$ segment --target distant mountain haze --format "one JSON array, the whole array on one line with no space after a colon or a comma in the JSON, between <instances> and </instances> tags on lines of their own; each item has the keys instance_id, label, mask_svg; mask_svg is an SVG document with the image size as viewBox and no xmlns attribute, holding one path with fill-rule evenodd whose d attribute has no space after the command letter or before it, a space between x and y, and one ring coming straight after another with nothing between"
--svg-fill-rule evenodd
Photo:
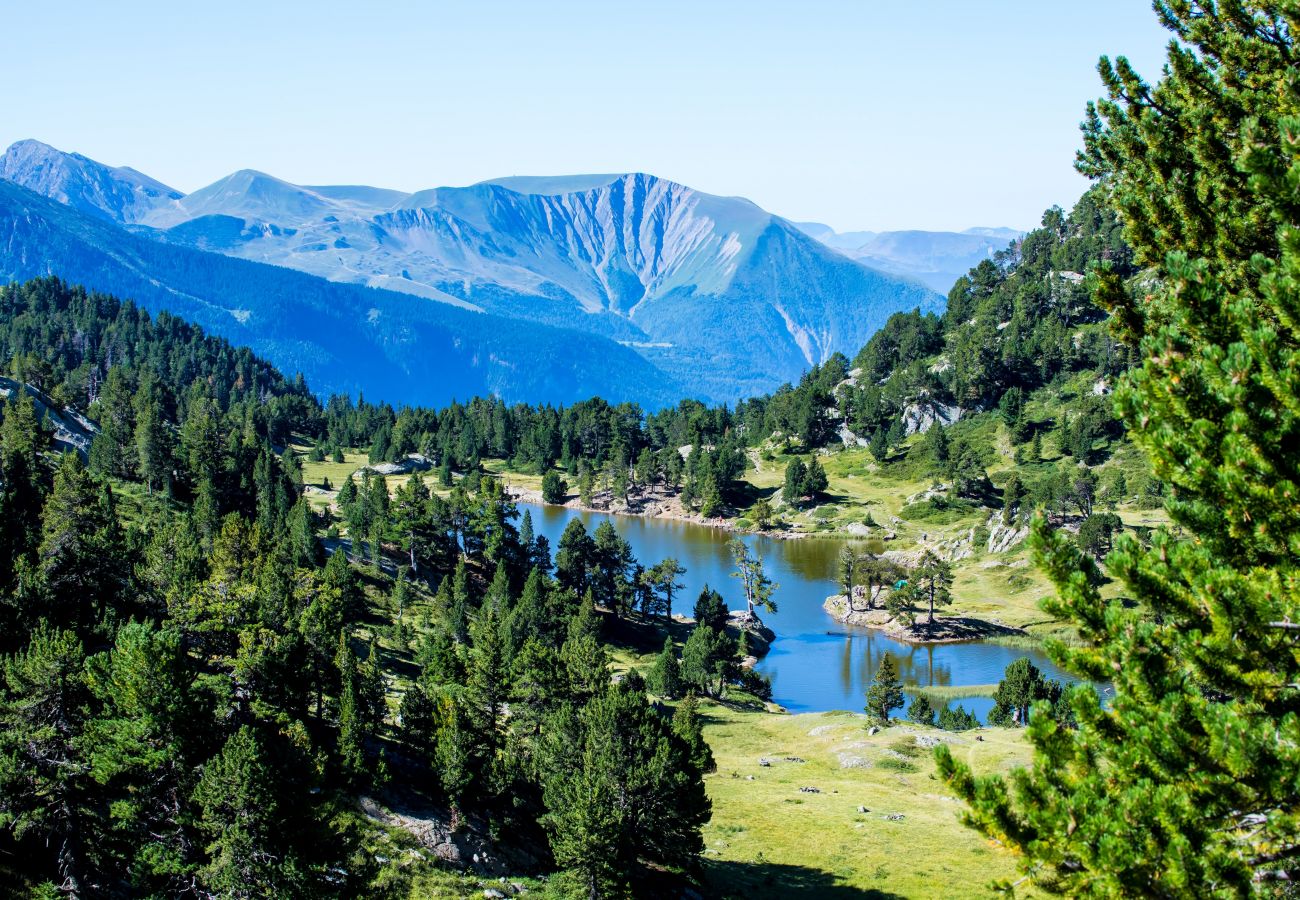
<instances>
[{"instance_id":1,"label":"distant mountain haze","mask_svg":"<svg viewBox=\"0 0 1300 900\"><path fill-rule=\"evenodd\" d=\"M501 178L466 187L441 187L410 193L366 186L301 186L252 170L241 170L186 195L128 168L112 168L31 140L13 145L0 160L0 177L88 215L117 225L155 242L296 269L328 280L378 288L525 323L576 330L632 349L685 394L722 402L770 390L838 351L852 354L896 310L939 309L943 299L907 269L916 254L896 241L867 262L830 248L790 223L742 198L718 197L645 173ZM939 271L958 252L934 249L926 259ZM968 236L980 248L993 238Z\"/></svg>"},{"instance_id":2,"label":"distant mountain haze","mask_svg":"<svg viewBox=\"0 0 1300 900\"><path fill-rule=\"evenodd\" d=\"M822 223L798 223L797 227L806 234L858 261L879 270L916 279L945 296L956 280L985 258L989 258L1024 234L1014 229L999 227L978 227L959 232L938 232L911 230L880 232L859 231L839 233Z\"/></svg>"}]
</instances>

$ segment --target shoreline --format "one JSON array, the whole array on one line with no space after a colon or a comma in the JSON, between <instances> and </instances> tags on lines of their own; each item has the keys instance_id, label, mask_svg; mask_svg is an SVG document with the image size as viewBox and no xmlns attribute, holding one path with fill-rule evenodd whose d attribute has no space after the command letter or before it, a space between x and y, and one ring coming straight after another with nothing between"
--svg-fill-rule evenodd
<instances>
[{"instance_id":1,"label":"shoreline","mask_svg":"<svg viewBox=\"0 0 1300 900\"><path fill-rule=\"evenodd\" d=\"M1025 630L972 617L936 615L933 627L920 623L920 616L911 626L900 623L883 608L875 607L865 610L849 609L845 595L835 594L826 598L822 607L836 622L877 631L894 640L915 645L927 645L974 642L1012 636L1031 637Z\"/></svg>"},{"instance_id":2,"label":"shoreline","mask_svg":"<svg viewBox=\"0 0 1300 900\"><path fill-rule=\"evenodd\" d=\"M736 528L735 520L724 517L705 518L697 514L684 512L673 508L676 497L667 497L647 502L635 511L629 507L617 508L605 508L583 505L577 495L567 494L565 503L549 503L543 500L540 490L521 487L507 482L504 486L505 493L515 502L544 507L564 508L597 514L635 518L648 518L680 522L738 534L756 535L778 540L799 540L814 537L842 538L852 536L839 533L818 535L802 532Z\"/></svg>"}]
</instances>

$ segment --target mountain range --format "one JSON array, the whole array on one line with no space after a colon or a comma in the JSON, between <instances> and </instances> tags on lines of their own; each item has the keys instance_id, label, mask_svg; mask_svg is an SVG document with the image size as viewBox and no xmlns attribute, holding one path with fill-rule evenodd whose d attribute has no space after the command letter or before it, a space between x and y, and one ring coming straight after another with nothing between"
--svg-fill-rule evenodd
<instances>
[{"instance_id":1,"label":"mountain range","mask_svg":"<svg viewBox=\"0 0 1300 900\"><path fill-rule=\"evenodd\" d=\"M26 191L3 193L0 276L41 269L73 278L95 247L119 292L126 281L142 280L140 302L165 306L198 302L219 311L197 320L230 338L244 340L284 368L309 366L314 355L360 372L383 359L400 379L409 360L375 332L369 310L382 309L386 327L439 328L473 341L491 335L494 351L477 359L481 375L502 396L534 400L567 399L560 386L596 385L605 397L620 399L634 382L648 396L686 395L728 401L773 389L838 351L852 353L896 310L939 309L943 299L914 279L864 265L745 199L709 195L661 178L641 173L500 179L465 187L440 187L411 193L365 186L303 186L245 169L187 195L128 167L113 167L33 141L21 141L0 157L0 178ZM286 267L351 289L340 293L315 284L309 294L339 298L319 322L286 319L283 311L258 301L256 281L282 286L284 273ZM223 256L263 265L239 269L243 292L238 299L210 295ZM64 236L68 258L31 243L33 216ZM123 260L164 257L172 264L170 280ZM328 322L343 344L326 352L315 337ZM557 366L554 396L537 396L538 384ZM33 202L27 191L57 203L65 216ZM312 385L339 385L348 379L312 375ZM449 368L420 361L427 376ZM598 370L626 366L621 386L618 377ZM540 346L556 346L557 359L537 353ZM540 369L531 376L517 374L525 362ZM292 345L295 363L279 354Z\"/></svg>"},{"instance_id":2,"label":"mountain range","mask_svg":"<svg viewBox=\"0 0 1300 900\"><path fill-rule=\"evenodd\" d=\"M959 232L908 230L877 232L865 231L839 232L821 223L803 222L795 225L807 235L870 267L917 280L945 295L958 277L1023 236L1024 232L1002 227L978 227Z\"/></svg>"}]
</instances>

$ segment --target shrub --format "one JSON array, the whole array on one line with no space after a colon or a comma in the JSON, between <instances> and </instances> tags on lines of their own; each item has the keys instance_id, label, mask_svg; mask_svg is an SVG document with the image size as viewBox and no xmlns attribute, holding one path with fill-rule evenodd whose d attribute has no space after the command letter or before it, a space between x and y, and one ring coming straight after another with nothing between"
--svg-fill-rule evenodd
<instances>
[{"instance_id":1,"label":"shrub","mask_svg":"<svg viewBox=\"0 0 1300 900\"><path fill-rule=\"evenodd\" d=\"M877 763L877 767L881 769L902 773L909 773L916 772L917 768L915 764L909 760L905 759L901 759L891 756L886 756Z\"/></svg>"},{"instance_id":2,"label":"shrub","mask_svg":"<svg viewBox=\"0 0 1300 900\"><path fill-rule=\"evenodd\" d=\"M541 486L542 498L544 502L552 504L562 504L567 497L568 485L564 478L557 472L552 470L543 475Z\"/></svg>"},{"instance_id":3,"label":"shrub","mask_svg":"<svg viewBox=\"0 0 1300 900\"><path fill-rule=\"evenodd\" d=\"M939 711L937 724L939 728L951 731L962 731L980 727L980 723L973 713L968 712L958 705L954 710L946 706Z\"/></svg>"}]
</instances>

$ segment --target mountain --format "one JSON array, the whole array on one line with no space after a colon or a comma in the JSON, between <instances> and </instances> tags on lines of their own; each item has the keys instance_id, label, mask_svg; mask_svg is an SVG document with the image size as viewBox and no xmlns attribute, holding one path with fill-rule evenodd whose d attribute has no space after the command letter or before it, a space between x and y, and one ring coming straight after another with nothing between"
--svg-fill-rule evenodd
<instances>
[{"instance_id":1,"label":"mountain","mask_svg":"<svg viewBox=\"0 0 1300 900\"><path fill-rule=\"evenodd\" d=\"M807 235L862 263L880 270L915 279L945 295L956 280L985 258L990 258L1024 233L1014 229L997 227L977 227L958 232L907 231L838 233L822 223L799 223L797 227Z\"/></svg>"},{"instance_id":2,"label":"mountain","mask_svg":"<svg viewBox=\"0 0 1300 900\"><path fill-rule=\"evenodd\" d=\"M162 207L179 200L183 194L128 167L110 167L75 153L63 153L33 139L14 143L0 159L0 179L15 181L34 191L87 214L118 223L133 224Z\"/></svg>"},{"instance_id":3,"label":"mountain","mask_svg":"<svg viewBox=\"0 0 1300 900\"><path fill-rule=\"evenodd\" d=\"M645 173L503 178L466 187L441 187L410 193L360 186L300 186L263 173L244 169L186 196L162 195L129 208L108 201L94 208L100 214L158 241L293 268L335 281L381 288L507 318L574 329L621 342L701 398L726 401L770 390L837 352L853 352L896 310L938 308L943 299L914 281L868 267L823 246L789 223L742 198L713 196ZM2 169L5 178L62 201L39 174L53 163L25 169L21 162L39 155L29 148ZM96 194L78 201L93 204Z\"/></svg>"},{"instance_id":4,"label":"mountain","mask_svg":"<svg viewBox=\"0 0 1300 900\"><path fill-rule=\"evenodd\" d=\"M132 299L153 313L165 309L235 343L246 345L287 372L302 372L316 391L363 393L395 403L435 405L493 392L508 400L567 403L597 395L613 400L637 400L650 409L672 403L682 396L682 388L632 350L606 338L417 300L391 291L330 282L295 271L160 242L46 198L8 181L0 181L0 284L54 273L69 282Z\"/></svg>"}]
</instances>

